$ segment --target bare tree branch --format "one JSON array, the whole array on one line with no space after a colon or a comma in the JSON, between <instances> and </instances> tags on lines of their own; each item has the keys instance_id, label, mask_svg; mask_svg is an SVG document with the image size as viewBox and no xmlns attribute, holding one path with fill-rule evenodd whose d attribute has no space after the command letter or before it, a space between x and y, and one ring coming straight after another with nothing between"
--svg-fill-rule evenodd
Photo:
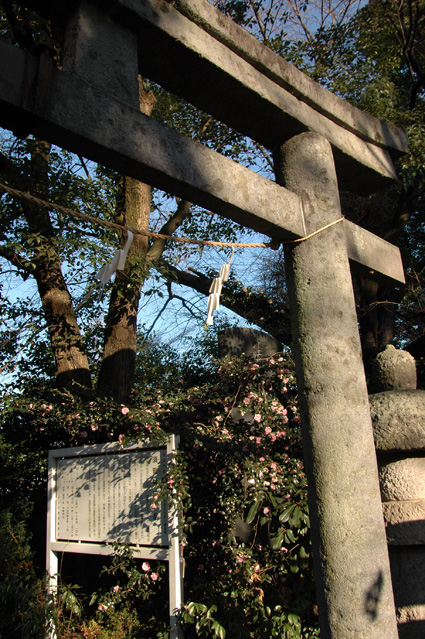
<instances>
[{"instance_id":1,"label":"bare tree branch","mask_svg":"<svg viewBox=\"0 0 425 639\"><path fill-rule=\"evenodd\" d=\"M249 289L234 281L229 281L223 288L220 303L227 308L252 323L258 326L286 345L290 344L292 340L289 311L286 305L275 301L271 302L270 298L266 295ZM166 279L188 287L204 295L207 301L212 278L193 270L189 272L178 269L164 260L160 260L156 267Z\"/></svg>"}]
</instances>

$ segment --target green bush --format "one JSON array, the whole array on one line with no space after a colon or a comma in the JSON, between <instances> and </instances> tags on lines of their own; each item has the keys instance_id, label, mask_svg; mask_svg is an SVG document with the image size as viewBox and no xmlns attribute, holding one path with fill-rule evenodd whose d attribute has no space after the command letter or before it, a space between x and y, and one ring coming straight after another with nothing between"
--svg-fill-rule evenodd
<instances>
[{"instance_id":1,"label":"green bush","mask_svg":"<svg viewBox=\"0 0 425 639\"><path fill-rule=\"evenodd\" d=\"M85 398L45 388L35 400L22 396L4 400L1 456L3 462L0 483L3 504L11 509L24 497L28 504L45 503L47 449L117 440L122 443L149 438L162 443L170 433L179 434L181 443L166 476L158 486L156 500L166 499L176 504L181 514L181 541L185 566L185 602L178 616L186 637L231 637L236 639L280 637L298 639L318 636L311 556L305 474L303 468L297 396L292 361L283 354L260 361L230 360L205 370L201 385L188 387L177 379L173 389L168 378L166 393L157 386L135 388L126 405L99 398ZM78 637L157 639L166 635L168 619L168 581L166 564L159 563L145 571L124 547L105 566L94 585L82 582L80 591L72 588L73 578L62 584L54 616L59 639ZM16 602L25 600L43 579L43 559L34 567L15 573ZM21 628L26 620L10 608L3 611L2 626ZM35 525L32 514L21 517L21 538ZM0 534L6 535L7 521L3 516ZM31 598L44 605L41 596ZM27 606L28 615L37 614ZM27 542L25 552L32 552Z\"/></svg>"}]
</instances>

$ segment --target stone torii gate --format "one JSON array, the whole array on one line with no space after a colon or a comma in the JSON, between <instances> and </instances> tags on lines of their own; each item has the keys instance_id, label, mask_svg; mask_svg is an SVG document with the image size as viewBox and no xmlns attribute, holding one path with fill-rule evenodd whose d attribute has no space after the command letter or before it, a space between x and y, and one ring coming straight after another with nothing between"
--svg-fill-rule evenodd
<instances>
[{"instance_id":1,"label":"stone torii gate","mask_svg":"<svg viewBox=\"0 0 425 639\"><path fill-rule=\"evenodd\" d=\"M32 56L4 42L0 44L0 125L22 135L31 133L143 181L187 199L280 241L304 237L341 217L338 187L362 193L372 192L397 178L391 160L408 150L405 132L363 113L329 93L250 36L204 0L94 0L88 1L24 0L24 4L66 26L62 71L54 68L48 55ZM393 639L398 637L369 408L349 266L392 285L405 281L398 249L346 220L287 250L287 267L300 396L321 632L324 639ZM276 184L138 112L138 71L274 151L276 162Z\"/></svg>"}]
</instances>

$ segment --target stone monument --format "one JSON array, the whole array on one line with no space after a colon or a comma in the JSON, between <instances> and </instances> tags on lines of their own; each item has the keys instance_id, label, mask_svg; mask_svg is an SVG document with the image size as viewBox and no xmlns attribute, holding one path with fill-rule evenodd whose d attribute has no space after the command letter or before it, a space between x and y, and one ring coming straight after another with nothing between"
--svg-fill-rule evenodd
<instances>
[{"instance_id":1,"label":"stone monument","mask_svg":"<svg viewBox=\"0 0 425 639\"><path fill-rule=\"evenodd\" d=\"M416 389L416 370L414 358L406 351L400 351L389 345L372 361L370 387L373 392L369 397L379 469L383 511L389 547L390 563L400 639L423 639L425 635L425 418L425 391Z\"/></svg>"}]
</instances>

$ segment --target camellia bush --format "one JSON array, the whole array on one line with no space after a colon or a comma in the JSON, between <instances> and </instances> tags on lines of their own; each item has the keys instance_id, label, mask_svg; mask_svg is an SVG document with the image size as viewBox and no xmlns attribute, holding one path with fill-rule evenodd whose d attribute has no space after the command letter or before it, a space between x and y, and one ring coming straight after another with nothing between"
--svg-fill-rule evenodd
<instances>
[{"instance_id":1,"label":"camellia bush","mask_svg":"<svg viewBox=\"0 0 425 639\"><path fill-rule=\"evenodd\" d=\"M23 591L18 582L7 591L0 585L1 602L13 601L14 589L20 593L20 610L14 610L11 637L24 637L20 629L28 616L22 597L40 589L42 553L36 544L40 513L45 514L47 449L114 441L126 444L147 439L163 443L171 432L180 435L179 447L151 502L154 510L164 499L178 507L181 520L181 545L184 561L184 604L178 614L185 639L200 637L243 639L276 637L299 639L319 636L312 569L305 473L303 469L300 424L292 362L288 356L281 354L261 360L244 358L223 361L203 377L203 385L188 387L176 373L175 389L145 386L142 391L136 388L126 404L51 390L31 401L23 397L5 399L1 437L2 474L0 480L3 507L11 531L2 530L2 536L14 535L13 529L26 526L33 551L26 554L33 582ZM67 568L65 555L57 603L48 612L59 639L139 637L156 639L168 636L168 568L166 563L135 560L130 548L117 544L115 556L96 566L96 583L80 583ZM32 637L42 636L41 624L38 636L35 624ZM87 559L73 556L74 565ZM41 597L37 615L46 604ZM40 581L35 586L37 567Z\"/></svg>"}]
</instances>

